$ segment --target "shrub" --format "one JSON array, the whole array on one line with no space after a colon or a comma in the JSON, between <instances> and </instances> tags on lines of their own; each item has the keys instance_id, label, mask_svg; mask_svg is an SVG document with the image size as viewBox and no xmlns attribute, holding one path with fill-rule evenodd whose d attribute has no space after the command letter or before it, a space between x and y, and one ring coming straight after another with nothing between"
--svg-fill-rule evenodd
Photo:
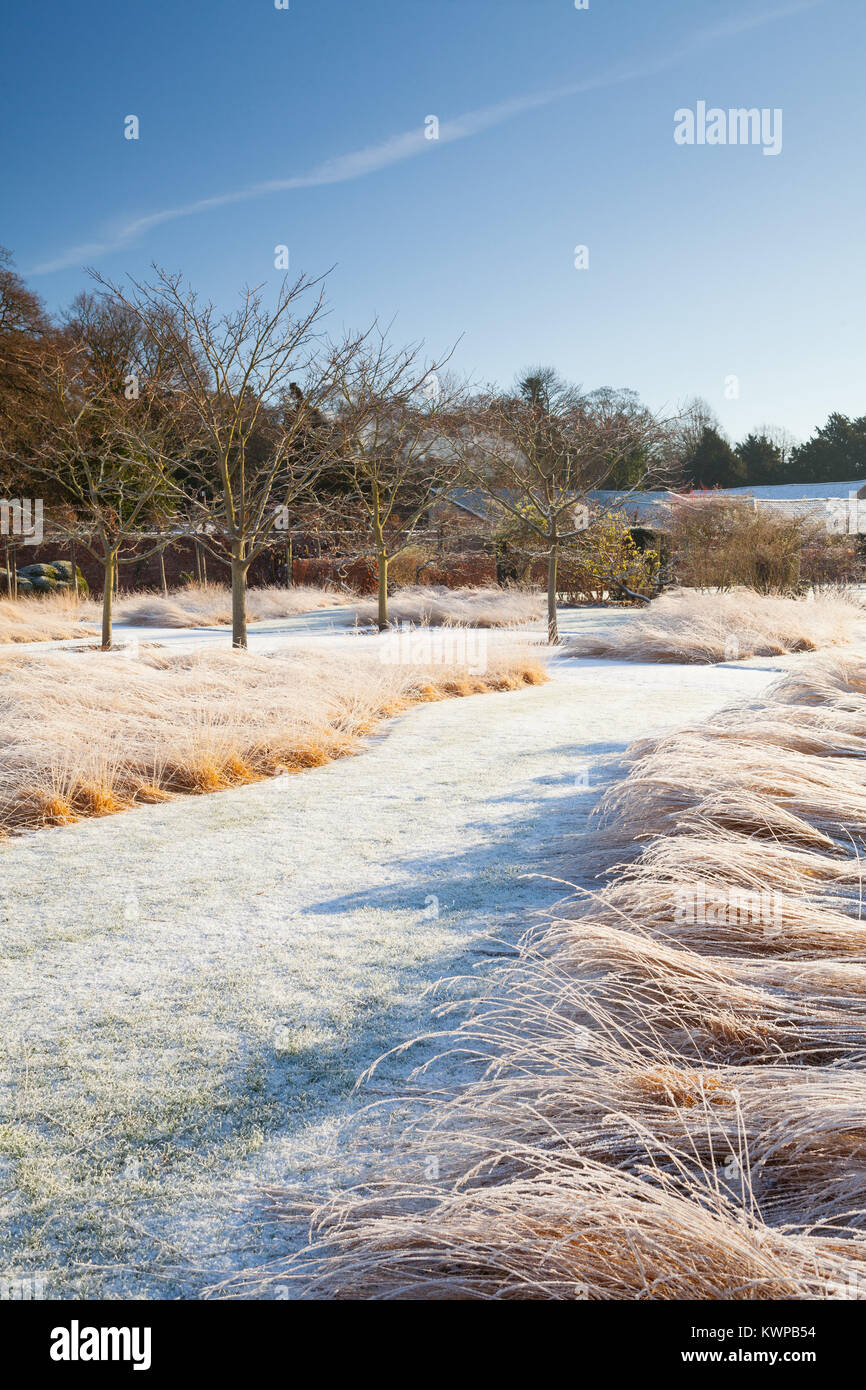
<instances>
[{"instance_id":1,"label":"shrub","mask_svg":"<svg viewBox=\"0 0 866 1390\"><path fill-rule=\"evenodd\" d=\"M809 543L801 556L800 579L814 588L836 588L861 582L864 577L864 560L854 537L829 535Z\"/></svg>"},{"instance_id":2,"label":"shrub","mask_svg":"<svg viewBox=\"0 0 866 1390\"><path fill-rule=\"evenodd\" d=\"M49 563L35 563L28 565L19 567L19 574L23 575L31 580L45 577L52 578L56 578L53 565Z\"/></svg>"},{"instance_id":3,"label":"shrub","mask_svg":"<svg viewBox=\"0 0 866 1390\"><path fill-rule=\"evenodd\" d=\"M55 560L23 566L18 570L17 577L19 595L28 594L45 594L60 590L73 590L73 569L72 562L68 560ZM76 567L77 584L78 594L85 596L89 595L89 586L80 568ZM0 582L5 590L6 572L0 570Z\"/></svg>"},{"instance_id":4,"label":"shrub","mask_svg":"<svg viewBox=\"0 0 866 1390\"><path fill-rule=\"evenodd\" d=\"M678 582L688 587L728 589L741 585L765 594L797 593L816 580L825 583L851 582L863 571L848 537L828 535L821 523L805 516L788 516L770 508L754 506L751 502L710 496L701 500L678 501L673 507L671 532L672 566Z\"/></svg>"},{"instance_id":5,"label":"shrub","mask_svg":"<svg viewBox=\"0 0 866 1390\"><path fill-rule=\"evenodd\" d=\"M421 545L410 545L399 552L389 561L388 574L389 583L398 588L418 584L419 574L436 553L431 548Z\"/></svg>"},{"instance_id":6,"label":"shrub","mask_svg":"<svg viewBox=\"0 0 866 1390\"><path fill-rule=\"evenodd\" d=\"M573 601L588 600L599 602L608 597L628 597L629 593L650 597L656 592L660 563L659 551L651 548L641 549L635 541L628 518L620 511L596 516L573 550L565 555L560 566L559 589Z\"/></svg>"}]
</instances>

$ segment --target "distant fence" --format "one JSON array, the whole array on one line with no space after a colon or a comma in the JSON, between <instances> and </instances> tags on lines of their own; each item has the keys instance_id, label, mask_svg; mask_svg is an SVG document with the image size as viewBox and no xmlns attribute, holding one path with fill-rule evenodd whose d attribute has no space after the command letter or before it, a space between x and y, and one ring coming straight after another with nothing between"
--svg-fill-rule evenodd
<instances>
[{"instance_id":1,"label":"distant fence","mask_svg":"<svg viewBox=\"0 0 866 1390\"><path fill-rule=\"evenodd\" d=\"M668 500L661 501L624 503L622 510L634 527L662 532L670 528L671 509L675 506L699 506L713 502L735 502L749 507L756 512L761 509L775 511L785 516L811 520L820 525L830 534L866 535L866 501L853 492L846 497L783 498L757 497L726 492L720 490L697 494L674 495Z\"/></svg>"}]
</instances>

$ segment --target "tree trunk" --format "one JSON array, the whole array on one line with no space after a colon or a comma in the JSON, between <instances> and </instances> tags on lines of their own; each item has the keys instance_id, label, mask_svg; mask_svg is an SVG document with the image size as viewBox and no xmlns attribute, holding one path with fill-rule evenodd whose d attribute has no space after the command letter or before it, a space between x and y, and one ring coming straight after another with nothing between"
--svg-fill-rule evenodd
<instances>
[{"instance_id":1,"label":"tree trunk","mask_svg":"<svg viewBox=\"0 0 866 1390\"><path fill-rule=\"evenodd\" d=\"M547 597L548 619L548 640L551 645L559 643L557 616L557 582L558 560L558 545L555 540L551 545L548 561L548 593Z\"/></svg>"},{"instance_id":2,"label":"tree trunk","mask_svg":"<svg viewBox=\"0 0 866 1390\"><path fill-rule=\"evenodd\" d=\"M168 598L168 590L164 558L164 551L160 550L159 555L160 575L162 592L164 597Z\"/></svg>"},{"instance_id":3,"label":"tree trunk","mask_svg":"<svg viewBox=\"0 0 866 1390\"><path fill-rule=\"evenodd\" d=\"M194 539L195 562L197 582L203 586L206 582L206 573L202 548L198 540Z\"/></svg>"},{"instance_id":4,"label":"tree trunk","mask_svg":"<svg viewBox=\"0 0 866 1390\"><path fill-rule=\"evenodd\" d=\"M75 599L77 605L79 591L78 584L77 558L75 541L71 538L70 545L72 572L72 582Z\"/></svg>"},{"instance_id":5,"label":"tree trunk","mask_svg":"<svg viewBox=\"0 0 866 1390\"><path fill-rule=\"evenodd\" d=\"M112 618L116 563L113 553L105 559L104 566L104 577L101 645L103 650L110 650L112 646Z\"/></svg>"},{"instance_id":6,"label":"tree trunk","mask_svg":"<svg viewBox=\"0 0 866 1390\"><path fill-rule=\"evenodd\" d=\"M231 565L232 585L232 644L234 648L245 649L247 644L246 585L248 562L244 556L244 542L234 542Z\"/></svg>"},{"instance_id":7,"label":"tree trunk","mask_svg":"<svg viewBox=\"0 0 866 1390\"><path fill-rule=\"evenodd\" d=\"M380 632L387 630L389 625L388 614L387 576L388 572L388 559L381 517L380 500L378 486L374 494L373 517L373 534L378 560L378 628Z\"/></svg>"},{"instance_id":8,"label":"tree trunk","mask_svg":"<svg viewBox=\"0 0 866 1390\"><path fill-rule=\"evenodd\" d=\"M286 543L286 587L289 588L293 587L293 545L291 536L288 536Z\"/></svg>"},{"instance_id":9,"label":"tree trunk","mask_svg":"<svg viewBox=\"0 0 866 1390\"><path fill-rule=\"evenodd\" d=\"M5 559L6 573L7 595L11 600L13 596L13 590L12 573L10 565L10 550L8 540L5 543Z\"/></svg>"},{"instance_id":10,"label":"tree trunk","mask_svg":"<svg viewBox=\"0 0 866 1390\"><path fill-rule=\"evenodd\" d=\"M389 626L388 611L387 577L388 569L388 556L381 549L378 553L378 627L380 632L387 630Z\"/></svg>"}]
</instances>

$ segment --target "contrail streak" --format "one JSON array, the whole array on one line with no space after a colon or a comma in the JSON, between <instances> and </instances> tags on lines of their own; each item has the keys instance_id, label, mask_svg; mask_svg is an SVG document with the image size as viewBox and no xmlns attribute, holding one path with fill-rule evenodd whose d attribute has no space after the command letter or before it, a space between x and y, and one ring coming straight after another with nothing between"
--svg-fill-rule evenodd
<instances>
[{"instance_id":1,"label":"contrail streak","mask_svg":"<svg viewBox=\"0 0 866 1390\"><path fill-rule=\"evenodd\" d=\"M614 66L596 77L478 109L440 124L438 141L427 140L422 126L394 135L378 143L326 160L304 174L256 183L245 188L175 206L134 219L98 240L72 247L62 254L31 269L27 275L45 274L91 261L135 242L153 228L175 220L276 193L351 181L430 152L438 146L464 140L532 110L543 108L580 94L636 80L668 69L695 52L729 38L823 4L825 0L800 0L793 4L718 24L698 31L677 47L651 60Z\"/></svg>"}]
</instances>

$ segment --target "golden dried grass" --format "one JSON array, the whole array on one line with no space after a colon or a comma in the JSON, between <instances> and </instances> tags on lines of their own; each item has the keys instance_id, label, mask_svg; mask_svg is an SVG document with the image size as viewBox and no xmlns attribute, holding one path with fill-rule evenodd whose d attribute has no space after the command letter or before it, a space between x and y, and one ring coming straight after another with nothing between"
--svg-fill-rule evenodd
<instances>
[{"instance_id":1,"label":"golden dried grass","mask_svg":"<svg viewBox=\"0 0 866 1390\"><path fill-rule=\"evenodd\" d=\"M543 598L537 593L517 589L421 587L414 586L399 590L389 600L391 621L433 626L462 625L490 628L526 625L543 616ZM227 584L191 584L166 596L149 592L121 592L115 600L113 615L116 624L184 629L231 625L231 593ZM101 622L101 600L76 598L65 592L13 600L0 599L0 644L78 638L92 635L92 625ZM281 620L335 607L350 611L363 623L376 621L376 602L346 591L325 586L297 585L290 588L271 586L252 587L247 591L247 614L249 623Z\"/></svg>"},{"instance_id":2,"label":"golden dried grass","mask_svg":"<svg viewBox=\"0 0 866 1390\"><path fill-rule=\"evenodd\" d=\"M575 890L551 920L526 932L515 960L495 964L469 1010L445 993L437 1038L442 1054L467 1059L467 1083L430 1089L427 1063L397 1105L371 1106L357 1117L355 1143L374 1150L363 1183L313 1211L310 1244L290 1259L249 1273L216 1292L241 1297L289 1279L302 1297L429 1299L825 1299L866 1297L866 933L861 910L866 660L828 657L776 685L758 706L730 711L714 723L635 745L627 755L628 774L601 801L608 882L597 891ZM739 903L744 890L773 905L769 916L729 912L689 920L678 908L698 885L704 898ZM395 1144L387 1121L407 1104L417 1117ZM297 1194L273 1193L275 1213L297 1221ZM417 1178L430 1153L440 1162L438 1179Z\"/></svg>"},{"instance_id":3,"label":"golden dried grass","mask_svg":"<svg viewBox=\"0 0 866 1390\"><path fill-rule=\"evenodd\" d=\"M487 588L469 587L450 589L444 586L408 586L397 591L388 599L389 620L394 623L406 622L427 626L461 625L488 628L528 625L540 619L545 611L545 597L537 591L514 588ZM359 620L375 622L377 614L377 602L371 599L357 602L356 611Z\"/></svg>"},{"instance_id":4,"label":"golden dried grass","mask_svg":"<svg viewBox=\"0 0 866 1390\"><path fill-rule=\"evenodd\" d=\"M0 599L0 643L23 643L48 640L62 640L92 636L92 628L86 625L72 595L62 593L46 595L42 597L28 596L17 599Z\"/></svg>"},{"instance_id":5,"label":"golden dried grass","mask_svg":"<svg viewBox=\"0 0 866 1390\"><path fill-rule=\"evenodd\" d=\"M178 653L148 647L132 659L122 651L87 650L12 654L0 658L0 830L62 824L184 794L213 792L288 772L314 768L358 750L379 721L419 703L480 692L512 690L547 679L535 653L512 646L507 650L490 647L484 675L470 674L457 662L433 664L382 662L375 651L337 652L294 650L265 655L227 650Z\"/></svg>"},{"instance_id":6,"label":"golden dried grass","mask_svg":"<svg viewBox=\"0 0 866 1390\"><path fill-rule=\"evenodd\" d=\"M133 625L173 628L195 628L231 625L231 592L228 585L209 584L192 584L172 592L168 597L157 594L129 593L119 595L115 607L115 622ZM345 607L354 601L354 596L343 591L326 587L298 585L290 588L273 586L251 587L247 593L247 616L249 622L285 619L328 608ZM88 607L88 616L96 620L99 614L99 605L91 603Z\"/></svg>"},{"instance_id":7,"label":"golden dried grass","mask_svg":"<svg viewBox=\"0 0 866 1390\"><path fill-rule=\"evenodd\" d=\"M583 634L568 645L567 654L578 657L601 657L640 662L710 663L812 651L849 642L866 615L858 604L841 596L818 596L810 600L763 595L743 588L732 592L712 593L693 590L672 591L655 600L647 609L615 629Z\"/></svg>"}]
</instances>

